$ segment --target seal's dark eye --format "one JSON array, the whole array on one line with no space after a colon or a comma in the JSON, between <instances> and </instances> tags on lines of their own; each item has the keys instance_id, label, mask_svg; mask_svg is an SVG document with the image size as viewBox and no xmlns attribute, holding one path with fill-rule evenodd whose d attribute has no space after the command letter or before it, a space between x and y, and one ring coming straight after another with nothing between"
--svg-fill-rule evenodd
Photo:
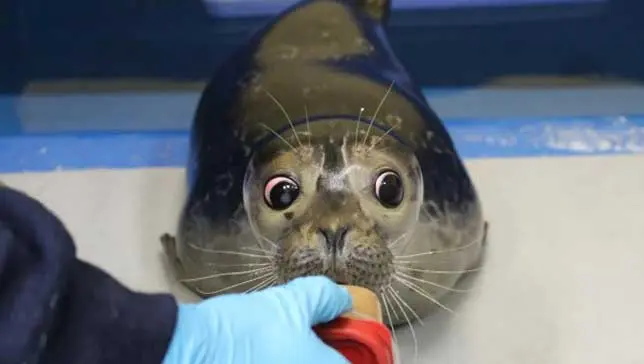
<instances>
[{"instance_id":1,"label":"seal's dark eye","mask_svg":"<svg viewBox=\"0 0 644 364\"><path fill-rule=\"evenodd\" d=\"M388 208L395 208L402 202L403 196L403 186L402 181L399 175L392 171L383 171L376 179L374 188L374 192L376 197L382 205Z\"/></svg>"},{"instance_id":2,"label":"seal's dark eye","mask_svg":"<svg viewBox=\"0 0 644 364\"><path fill-rule=\"evenodd\" d=\"M275 210L283 210L289 207L298 197L300 192L299 187L293 179L283 176L277 176L272 178L266 183L264 191L264 199L268 206Z\"/></svg>"}]
</instances>

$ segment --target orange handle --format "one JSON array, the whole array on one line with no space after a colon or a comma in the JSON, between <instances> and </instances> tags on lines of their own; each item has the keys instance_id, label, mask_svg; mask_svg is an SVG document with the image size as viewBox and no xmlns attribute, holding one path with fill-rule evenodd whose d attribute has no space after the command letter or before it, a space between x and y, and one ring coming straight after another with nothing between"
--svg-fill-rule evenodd
<instances>
[{"instance_id":1,"label":"orange handle","mask_svg":"<svg viewBox=\"0 0 644 364\"><path fill-rule=\"evenodd\" d=\"M393 364L392 336L390 332L382 322L382 314L379 301L376 295L367 289L355 286L346 286L353 298L353 310L339 318L329 323L317 326L314 330L323 341L338 351L353 364Z\"/></svg>"},{"instance_id":2,"label":"orange handle","mask_svg":"<svg viewBox=\"0 0 644 364\"><path fill-rule=\"evenodd\" d=\"M392 341L391 335L386 326L378 322L356 319L342 317L328 324L316 327L315 330L318 335L325 343L338 351L353 364L394 364L394 359Z\"/></svg>"}]
</instances>

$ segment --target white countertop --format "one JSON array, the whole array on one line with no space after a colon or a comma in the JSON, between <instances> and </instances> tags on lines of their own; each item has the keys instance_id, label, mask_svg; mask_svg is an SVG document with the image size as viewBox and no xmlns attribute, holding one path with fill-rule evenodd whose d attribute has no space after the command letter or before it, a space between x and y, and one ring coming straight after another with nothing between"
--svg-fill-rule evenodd
<instances>
[{"instance_id":1,"label":"white countertop","mask_svg":"<svg viewBox=\"0 0 644 364\"><path fill-rule=\"evenodd\" d=\"M490 233L486 269L473 280L475 289L461 298L448 301L457 314L438 314L428 319L424 326L416 326L420 346L418 363L447 364L644 364L644 261L644 155L627 156L475 160L467 163L479 188L490 223ZM158 237L166 231L174 232L175 220L183 197L183 171L179 169L133 169L129 170L98 170L0 175L0 179L42 200L60 216L76 238L80 256L102 267L133 289L148 291L172 291L181 299L190 299L189 295L174 283L166 271ZM407 330L397 333L405 364L412 364L413 342Z\"/></svg>"}]
</instances>

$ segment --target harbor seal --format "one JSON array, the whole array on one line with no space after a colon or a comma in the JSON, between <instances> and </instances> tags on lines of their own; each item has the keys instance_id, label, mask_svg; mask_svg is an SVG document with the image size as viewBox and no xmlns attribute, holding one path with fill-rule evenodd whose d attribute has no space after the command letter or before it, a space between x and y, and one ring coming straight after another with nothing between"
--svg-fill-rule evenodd
<instances>
[{"instance_id":1,"label":"harbor seal","mask_svg":"<svg viewBox=\"0 0 644 364\"><path fill-rule=\"evenodd\" d=\"M203 91L192 126L190 158L187 170L188 194L179 221L176 238L168 234L161 238L179 280L202 298L224 293L255 291L305 275L325 275L342 284L358 285L375 291L382 300L387 323L395 326L423 318L435 307L445 307L440 300L467 271L476 270L482 255L487 228L479 197L447 131L390 47L384 30L391 8L388 0L305 0L289 8L249 39L215 74Z\"/></svg>"}]
</instances>

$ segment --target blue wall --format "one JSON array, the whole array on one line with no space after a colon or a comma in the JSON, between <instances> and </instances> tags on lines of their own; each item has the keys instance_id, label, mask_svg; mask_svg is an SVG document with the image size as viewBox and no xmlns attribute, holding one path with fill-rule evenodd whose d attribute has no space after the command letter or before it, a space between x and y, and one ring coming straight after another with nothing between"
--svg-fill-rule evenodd
<instances>
[{"instance_id":1,"label":"blue wall","mask_svg":"<svg viewBox=\"0 0 644 364\"><path fill-rule=\"evenodd\" d=\"M218 16L216 7L208 6L200 0L6 0L0 3L0 40L4 47L0 72L0 93L20 93L32 82L68 79L110 79L129 78L184 81L204 80L223 59L270 15L247 17L221 17L228 12L248 10L250 5L220 7ZM403 5L393 13L389 31L393 47L419 83L432 87L473 86L507 75L599 75L644 81L644 21L644 0L567 1L542 0L532 5L455 6L409 9L408 1L392 0ZM430 2L415 0L420 5Z\"/></svg>"}]
</instances>

